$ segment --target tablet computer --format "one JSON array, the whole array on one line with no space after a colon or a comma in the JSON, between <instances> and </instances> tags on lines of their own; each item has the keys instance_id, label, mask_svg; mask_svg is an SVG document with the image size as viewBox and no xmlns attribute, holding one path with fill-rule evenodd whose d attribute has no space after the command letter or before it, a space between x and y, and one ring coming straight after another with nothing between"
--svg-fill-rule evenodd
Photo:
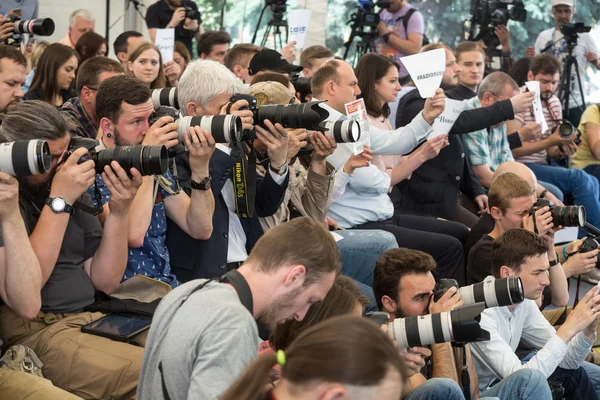
<instances>
[{"instance_id":1,"label":"tablet computer","mask_svg":"<svg viewBox=\"0 0 600 400\"><path fill-rule=\"evenodd\" d=\"M116 341L127 342L136 335L150 327L151 322L151 318L114 313L106 316L81 328L81 332L92 334L109 338Z\"/></svg>"}]
</instances>

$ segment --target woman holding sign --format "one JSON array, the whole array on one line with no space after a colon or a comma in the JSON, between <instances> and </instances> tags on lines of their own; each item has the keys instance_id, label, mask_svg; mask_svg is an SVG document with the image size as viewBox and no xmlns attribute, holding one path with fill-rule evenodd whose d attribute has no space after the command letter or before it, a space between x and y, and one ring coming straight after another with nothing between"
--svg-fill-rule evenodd
<instances>
[{"instance_id":1,"label":"woman holding sign","mask_svg":"<svg viewBox=\"0 0 600 400\"><path fill-rule=\"evenodd\" d=\"M128 65L128 72L144 83L150 89L155 89L169 87L176 87L181 74L181 70L178 64L173 61L163 65L161 54L157 46L149 42L145 41L139 43L134 49L129 56Z\"/></svg>"}]
</instances>

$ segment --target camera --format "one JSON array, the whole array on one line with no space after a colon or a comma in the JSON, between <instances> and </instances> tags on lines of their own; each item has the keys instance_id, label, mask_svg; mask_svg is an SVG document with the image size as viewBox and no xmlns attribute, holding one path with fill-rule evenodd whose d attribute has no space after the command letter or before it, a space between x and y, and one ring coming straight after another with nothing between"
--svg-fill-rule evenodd
<instances>
[{"instance_id":1,"label":"camera","mask_svg":"<svg viewBox=\"0 0 600 400\"><path fill-rule=\"evenodd\" d=\"M500 44L495 32L496 25L507 25L509 20L520 22L525 22L527 18L527 11L522 0L472 0L471 7L471 13L472 17L470 21L471 27L470 29L469 40L474 41L482 40L488 48L494 49ZM474 32L476 26L479 26L479 32L476 36Z\"/></svg>"},{"instance_id":2,"label":"camera","mask_svg":"<svg viewBox=\"0 0 600 400\"><path fill-rule=\"evenodd\" d=\"M200 18L200 12L196 10L195 10L191 7L183 5L183 7L185 10L185 17L194 20L199 20Z\"/></svg>"},{"instance_id":3,"label":"camera","mask_svg":"<svg viewBox=\"0 0 600 400\"><path fill-rule=\"evenodd\" d=\"M577 145L581 143L581 131L577 128L568 120L563 120L563 122L559 126L558 130L561 137L566 138L573 136L571 135L576 135L576 140L575 138L574 143L577 144Z\"/></svg>"},{"instance_id":4,"label":"camera","mask_svg":"<svg viewBox=\"0 0 600 400\"><path fill-rule=\"evenodd\" d=\"M480 327L480 314L486 308L483 302L460 307L451 311L415 317L399 318L388 324L388 333L398 344L400 348L407 348L448 342L467 343L490 340L490 333Z\"/></svg>"},{"instance_id":5,"label":"camera","mask_svg":"<svg viewBox=\"0 0 600 400\"><path fill-rule=\"evenodd\" d=\"M14 24L14 32L12 38L8 39L8 44L16 47L20 46L22 39L22 34L29 34L43 36L51 36L54 32L55 28L54 21L50 18L44 18L29 20L21 20L19 15L10 15L8 23Z\"/></svg>"},{"instance_id":6,"label":"camera","mask_svg":"<svg viewBox=\"0 0 600 400\"><path fill-rule=\"evenodd\" d=\"M303 103L307 103L306 99L310 96L312 96L311 78L301 77L297 74L290 77L296 91L300 96L300 101Z\"/></svg>"},{"instance_id":7,"label":"camera","mask_svg":"<svg viewBox=\"0 0 600 400\"><path fill-rule=\"evenodd\" d=\"M43 140L20 140L20 141L0 143L0 171L7 173L16 177L21 177L46 173L51 169L51 155L48 143Z\"/></svg>"},{"instance_id":8,"label":"camera","mask_svg":"<svg viewBox=\"0 0 600 400\"><path fill-rule=\"evenodd\" d=\"M246 109L252 111L255 125L265 128L264 121L268 120L274 124L278 123L287 128L303 128L309 130L322 132L327 136L332 136L337 143L357 142L360 138L360 125L355 121L348 120L332 121L325 121L329 114L325 109L318 105L323 101L313 101L301 104L277 105L264 105L259 107L255 96L244 94L236 94L231 97L230 102L227 108L229 114L232 104L237 101L246 100L250 106L239 109ZM243 136L243 140L251 140L255 138L255 132L245 130Z\"/></svg>"},{"instance_id":9,"label":"camera","mask_svg":"<svg viewBox=\"0 0 600 400\"><path fill-rule=\"evenodd\" d=\"M122 168L129 174L130 168L136 168L142 176L151 175L162 175L167 172L169 159L166 146L146 146L142 145L130 146L118 146L114 148L96 151L96 147L99 143L94 139L74 137L70 142L68 155L79 148L83 147L87 149L89 153L81 158L78 163L82 163L91 159L94 161L96 173L100 174L104 171L104 167L108 165L113 161L117 161Z\"/></svg>"},{"instance_id":10,"label":"camera","mask_svg":"<svg viewBox=\"0 0 600 400\"><path fill-rule=\"evenodd\" d=\"M164 106L172 107L179 110L178 95L178 90L175 86L175 88L169 88L155 89L151 90L151 98L154 110L157 110L159 107Z\"/></svg>"},{"instance_id":11,"label":"camera","mask_svg":"<svg viewBox=\"0 0 600 400\"><path fill-rule=\"evenodd\" d=\"M579 22L577 23L570 23L561 25L560 30L564 37L567 43L577 43L579 33L586 33L591 31L591 26L585 26L583 22Z\"/></svg>"},{"instance_id":12,"label":"camera","mask_svg":"<svg viewBox=\"0 0 600 400\"><path fill-rule=\"evenodd\" d=\"M180 144L185 145L184 137L185 133L189 131L190 127L198 126L203 130L208 131L214 138L216 143L232 143L242 141L242 120L238 116L232 115L198 116L187 116L181 117L179 110L168 106L160 106L152 115L150 121L151 125L155 123L158 119L165 116L171 116L177 125L178 139Z\"/></svg>"},{"instance_id":13,"label":"camera","mask_svg":"<svg viewBox=\"0 0 600 400\"><path fill-rule=\"evenodd\" d=\"M552 221L554 226L573 227L583 227L586 221L586 211L584 206L554 206L551 201L544 199L538 199L531 208L529 212L530 215L534 215L536 211L544 207L549 207L552 215Z\"/></svg>"},{"instance_id":14,"label":"camera","mask_svg":"<svg viewBox=\"0 0 600 400\"><path fill-rule=\"evenodd\" d=\"M519 303L524 300L524 293L522 283L520 277L509 277L501 279L488 278L482 282L467 286L462 287L458 289L463 301L463 304L467 305L484 302L486 308L507 306ZM441 279L434 288L433 299L436 303L451 287L458 287L457 281L453 279Z\"/></svg>"},{"instance_id":15,"label":"camera","mask_svg":"<svg viewBox=\"0 0 600 400\"><path fill-rule=\"evenodd\" d=\"M599 245L598 241L593 238L588 236L589 237L586 237L582 244L580 248L579 253L587 253L592 251L598 249ZM600 268L600 257L598 257L596 264L596 268Z\"/></svg>"}]
</instances>

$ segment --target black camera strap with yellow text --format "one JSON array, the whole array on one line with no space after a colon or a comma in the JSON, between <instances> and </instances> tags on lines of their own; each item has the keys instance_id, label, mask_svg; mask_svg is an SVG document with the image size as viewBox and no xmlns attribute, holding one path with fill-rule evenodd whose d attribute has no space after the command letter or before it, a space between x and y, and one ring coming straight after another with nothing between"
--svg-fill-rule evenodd
<instances>
[{"instance_id":1,"label":"black camera strap with yellow text","mask_svg":"<svg viewBox=\"0 0 600 400\"><path fill-rule=\"evenodd\" d=\"M235 160L232 176L237 215L241 218L252 218L254 214L254 210L256 194L256 155L251 148L247 158L245 154L245 146L244 142L230 144L231 151L231 155Z\"/></svg>"}]
</instances>

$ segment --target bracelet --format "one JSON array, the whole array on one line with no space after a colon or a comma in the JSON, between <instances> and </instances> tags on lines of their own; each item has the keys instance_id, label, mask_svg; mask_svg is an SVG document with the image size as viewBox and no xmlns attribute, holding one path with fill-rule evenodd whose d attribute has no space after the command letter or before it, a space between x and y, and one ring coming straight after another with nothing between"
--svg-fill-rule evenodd
<instances>
[{"instance_id":1,"label":"bracelet","mask_svg":"<svg viewBox=\"0 0 600 400\"><path fill-rule=\"evenodd\" d=\"M539 198L545 198L546 193L547 195L548 190L546 189L545 188L541 194L540 194Z\"/></svg>"},{"instance_id":2,"label":"bracelet","mask_svg":"<svg viewBox=\"0 0 600 400\"><path fill-rule=\"evenodd\" d=\"M563 256L566 261L568 258L567 249L567 245L569 244L565 244L562 249L563 253Z\"/></svg>"},{"instance_id":3,"label":"bracelet","mask_svg":"<svg viewBox=\"0 0 600 400\"><path fill-rule=\"evenodd\" d=\"M553 267L561 263L560 262L557 252L556 254L555 252L556 256L555 260L549 261L550 268L551 267Z\"/></svg>"}]
</instances>

